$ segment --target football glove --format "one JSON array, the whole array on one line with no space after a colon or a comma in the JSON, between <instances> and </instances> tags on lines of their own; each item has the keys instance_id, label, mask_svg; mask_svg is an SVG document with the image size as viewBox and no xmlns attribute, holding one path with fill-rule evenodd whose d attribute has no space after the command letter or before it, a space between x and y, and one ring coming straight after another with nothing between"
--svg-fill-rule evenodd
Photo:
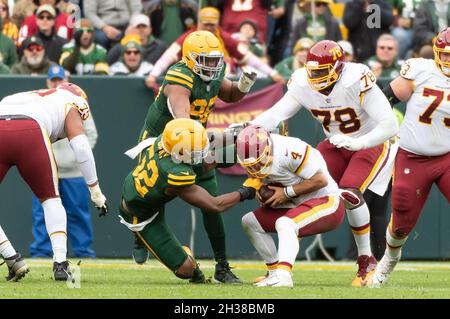
<instances>
[{"instance_id":1,"label":"football glove","mask_svg":"<svg viewBox=\"0 0 450 319\"><path fill-rule=\"evenodd\" d=\"M229 134L231 134L236 138L240 132L241 131L246 127L252 124L249 122L242 122L240 123L233 123L228 126L224 131L224 133Z\"/></svg>"},{"instance_id":2,"label":"football glove","mask_svg":"<svg viewBox=\"0 0 450 319\"><path fill-rule=\"evenodd\" d=\"M363 143L361 143L359 139L350 137L350 136L345 135L341 134L338 134L333 136L329 139L330 143L334 145L338 148L344 148L351 151L358 151L362 149L364 149L364 147Z\"/></svg>"},{"instance_id":3,"label":"football glove","mask_svg":"<svg viewBox=\"0 0 450 319\"><path fill-rule=\"evenodd\" d=\"M253 71L246 71L244 70L241 75L238 84L238 89L243 93L248 93L256 81L257 73Z\"/></svg>"},{"instance_id":4,"label":"football glove","mask_svg":"<svg viewBox=\"0 0 450 319\"><path fill-rule=\"evenodd\" d=\"M97 184L93 186L89 186L89 190L91 195L91 200L100 211L99 216L99 217L104 216L108 213L108 207L106 202L106 198L103 194L100 188L98 182Z\"/></svg>"},{"instance_id":5,"label":"football glove","mask_svg":"<svg viewBox=\"0 0 450 319\"><path fill-rule=\"evenodd\" d=\"M240 201L248 200L251 199L255 198L256 194L256 189L252 187L241 186L237 191L240 195Z\"/></svg>"}]
</instances>

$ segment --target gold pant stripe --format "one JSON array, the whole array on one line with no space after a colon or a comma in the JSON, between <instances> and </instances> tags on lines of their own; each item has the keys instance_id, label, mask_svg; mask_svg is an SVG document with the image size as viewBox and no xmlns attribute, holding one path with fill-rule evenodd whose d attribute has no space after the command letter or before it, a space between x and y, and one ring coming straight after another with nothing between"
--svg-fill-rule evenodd
<instances>
[{"instance_id":1,"label":"gold pant stripe","mask_svg":"<svg viewBox=\"0 0 450 319\"><path fill-rule=\"evenodd\" d=\"M54 235L60 234L64 234L67 238L67 236L66 232L62 231L57 231L52 233L51 232L50 237Z\"/></svg>"},{"instance_id":2,"label":"gold pant stripe","mask_svg":"<svg viewBox=\"0 0 450 319\"><path fill-rule=\"evenodd\" d=\"M353 230L352 228L352 233L356 235L360 235L358 236L364 235L370 232L370 226L368 226L368 227L362 230Z\"/></svg>"},{"instance_id":3,"label":"gold pant stripe","mask_svg":"<svg viewBox=\"0 0 450 319\"><path fill-rule=\"evenodd\" d=\"M373 180L379 171L385 159L389 149L389 141L386 141L383 145L383 149L381 153L371 171L369 175L363 183L360 188L361 193L365 193L364 192L368 186Z\"/></svg>"}]
</instances>

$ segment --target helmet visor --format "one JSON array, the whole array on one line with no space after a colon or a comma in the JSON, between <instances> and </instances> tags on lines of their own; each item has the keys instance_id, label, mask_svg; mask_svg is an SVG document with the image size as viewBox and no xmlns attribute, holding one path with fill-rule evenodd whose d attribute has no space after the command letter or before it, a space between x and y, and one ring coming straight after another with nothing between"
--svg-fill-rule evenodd
<instances>
[{"instance_id":1,"label":"helmet visor","mask_svg":"<svg viewBox=\"0 0 450 319\"><path fill-rule=\"evenodd\" d=\"M305 66L307 71L307 77L310 84L313 89L318 90L323 90L329 86L337 80L337 75L334 68L331 64L320 65L307 63Z\"/></svg>"}]
</instances>

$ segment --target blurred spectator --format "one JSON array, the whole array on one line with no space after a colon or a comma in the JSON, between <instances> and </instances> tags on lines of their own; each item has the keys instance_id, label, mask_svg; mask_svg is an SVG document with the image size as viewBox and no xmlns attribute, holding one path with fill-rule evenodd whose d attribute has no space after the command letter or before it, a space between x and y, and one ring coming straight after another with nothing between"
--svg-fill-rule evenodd
<instances>
[{"instance_id":1,"label":"blurred spectator","mask_svg":"<svg viewBox=\"0 0 450 319\"><path fill-rule=\"evenodd\" d=\"M139 14L132 16L129 26L127 30L127 34L136 34L139 36L141 45L142 45L143 49L142 55L144 60L154 65L167 48L167 45L161 40L155 38L152 34L152 29L149 17L143 14ZM122 55L123 46L120 44L116 44L108 53L108 64L111 65L115 62L119 60Z\"/></svg>"},{"instance_id":2,"label":"blurred spectator","mask_svg":"<svg viewBox=\"0 0 450 319\"><path fill-rule=\"evenodd\" d=\"M270 39L266 43L267 53L270 58L271 65L274 65L282 60L286 57L291 55L292 50L287 49L288 44L290 35L292 30L292 21L295 13L294 12L297 7L296 0L284 0L284 8L285 14L278 18L274 20L274 27L272 31L272 35ZM269 28L271 28L270 23L269 24Z\"/></svg>"},{"instance_id":3,"label":"blurred spectator","mask_svg":"<svg viewBox=\"0 0 450 319\"><path fill-rule=\"evenodd\" d=\"M439 32L450 25L450 11L449 0L423 0L419 5L415 13L413 28L413 46L415 51L418 52L423 45L432 44L432 40L436 35Z\"/></svg>"},{"instance_id":4,"label":"blurred spectator","mask_svg":"<svg viewBox=\"0 0 450 319\"><path fill-rule=\"evenodd\" d=\"M17 26L21 26L23 23L26 17L32 16L35 10L36 10L38 6L34 4L34 0L17 0L14 5L12 9L13 9L11 17L12 22Z\"/></svg>"},{"instance_id":5,"label":"blurred spectator","mask_svg":"<svg viewBox=\"0 0 450 319\"><path fill-rule=\"evenodd\" d=\"M376 50L376 42L379 36L384 33L389 33L389 28L392 24L394 19L390 2L386 0L350 0L345 6L343 22L349 31L349 40L352 44L354 49L354 57L357 62L362 62L374 55ZM373 6L377 6L375 10Z\"/></svg>"},{"instance_id":6,"label":"blurred spectator","mask_svg":"<svg viewBox=\"0 0 450 319\"><path fill-rule=\"evenodd\" d=\"M3 63L1 61L0 64L0 74L10 74L11 71L9 67Z\"/></svg>"},{"instance_id":7,"label":"blurred spectator","mask_svg":"<svg viewBox=\"0 0 450 319\"><path fill-rule=\"evenodd\" d=\"M311 2L311 0L298 1L298 4L302 6L305 13L303 17L298 20L295 24L291 34L290 47L294 45L300 37L308 37L317 42L324 39L338 41L342 39L338 21L332 16L329 10L329 4L332 3L331 0L315 0L315 7ZM313 17L312 10L314 11L315 17L315 24Z\"/></svg>"},{"instance_id":8,"label":"blurred spectator","mask_svg":"<svg viewBox=\"0 0 450 319\"><path fill-rule=\"evenodd\" d=\"M256 23L252 20L245 20L240 24L239 32L232 35L235 39L242 42L246 42L249 46L250 51L260 58L264 58L266 55L266 48L264 44L259 41L258 35L258 31Z\"/></svg>"},{"instance_id":9,"label":"blurred spectator","mask_svg":"<svg viewBox=\"0 0 450 319\"><path fill-rule=\"evenodd\" d=\"M98 43L108 50L114 43L118 43L124 34L132 15L140 13L142 10L142 5L140 0L123 0L119 1L113 0L83 0L85 17L93 23L95 30L95 38L97 43Z\"/></svg>"},{"instance_id":10,"label":"blurred spectator","mask_svg":"<svg viewBox=\"0 0 450 319\"><path fill-rule=\"evenodd\" d=\"M398 45L396 39L392 35L388 34L384 34L379 37L377 42L376 55L368 59L365 64L369 66L377 78L387 78L391 80L397 77L400 73L401 63L400 64L397 58L398 50Z\"/></svg>"},{"instance_id":11,"label":"blurred spectator","mask_svg":"<svg viewBox=\"0 0 450 319\"><path fill-rule=\"evenodd\" d=\"M12 39L11 39L7 36L1 32L0 33L0 61L9 67L12 67L17 61L17 56L16 47ZM0 16L0 29L2 25L2 20Z\"/></svg>"},{"instance_id":12,"label":"blurred spectator","mask_svg":"<svg viewBox=\"0 0 450 319\"><path fill-rule=\"evenodd\" d=\"M269 12L275 12L275 16L280 17L277 15L281 14L280 16L284 14L284 1L258 0L247 0L243 1L239 0L214 0L209 3L215 7L219 8L222 13L222 18L221 25L224 30L230 33L234 33L239 31L239 27L242 21L250 19L256 22L259 30L259 39L262 43L266 42L268 28L267 24ZM275 7L271 8L273 4Z\"/></svg>"},{"instance_id":13,"label":"blurred spectator","mask_svg":"<svg viewBox=\"0 0 450 319\"><path fill-rule=\"evenodd\" d=\"M342 40L337 42L342 48L345 54L345 62L353 62L354 60L354 54L353 47L351 43L345 40Z\"/></svg>"},{"instance_id":14,"label":"blurred spectator","mask_svg":"<svg viewBox=\"0 0 450 319\"><path fill-rule=\"evenodd\" d=\"M91 22L85 18L80 21L80 27L74 34L73 40L63 46L63 52L60 59L60 64L67 70L73 74L82 75L89 74L93 74L95 69L102 69L108 74L107 54L106 49L101 46L101 45L94 43L94 30Z\"/></svg>"},{"instance_id":15,"label":"blurred spectator","mask_svg":"<svg viewBox=\"0 0 450 319\"><path fill-rule=\"evenodd\" d=\"M287 58L275 65L275 68L278 72L280 74L286 78L289 78L293 72L300 68L303 68L306 61L307 54L310 48L313 46L314 42L312 39L304 37L298 40L293 50L293 56Z\"/></svg>"},{"instance_id":16,"label":"blurred spectator","mask_svg":"<svg viewBox=\"0 0 450 319\"><path fill-rule=\"evenodd\" d=\"M122 60L115 63L111 65L110 70L112 75L117 75L140 76L147 76L151 72L153 68L152 64L148 62L143 60L142 53L142 47L138 42L134 41L128 41L124 46L123 51Z\"/></svg>"},{"instance_id":17,"label":"blurred spectator","mask_svg":"<svg viewBox=\"0 0 450 319\"><path fill-rule=\"evenodd\" d=\"M54 18L53 25L55 29L55 34L62 38L69 40L72 38L73 28L72 30L73 22L70 16L65 13L59 11L56 6L61 0L34 0L33 2L38 8L35 14L26 17L21 25L19 32L19 44L26 38L36 34L39 30L38 11L42 12L42 8L45 6L46 10L51 13ZM50 6L53 9L49 9Z\"/></svg>"},{"instance_id":18,"label":"blurred spectator","mask_svg":"<svg viewBox=\"0 0 450 319\"><path fill-rule=\"evenodd\" d=\"M285 0L272 0L268 14L267 21L267 29L265 43L270 43L275 33L276 22L282 18L285 14Z\"/></svg>"},{"instance_id":19,"label":"blurred spectator","mask_svg":"<svg viewBox=\"0 0 450 319\"><path fill-rule=\"evenodd\" d=\"M67 215L67 234L71 244L75 257L84 258L95 258L95 253L91 247L93 239L93 230L91 221L90 204L90 193L82 175L77 161L67 139L67 137L52 144L53 151L58 169L58 184L60 196ZM32 257L52 257L51 243L45 227L45 221L43 209L37 197L32 195L32 209L33 223L32 232L35 240L30 246L30 253ZM60 83L68 82L63 68L57 64L48 69L47 86L50 89L56 88ZM98 136L95 124L91 112L90 116L82 123L91 148L94 148Z\"/></svg>"},{"instance_id":20,"label":"blurred spectator","mask_svg":"<svg viewBox=\"0 0 450 319\"><path fill-rule=\"evenodd\" d=\"M18 74L31 75L46 74L50 66L55 65L55 63L49 60L45 54L45 48L43 43L41 39L33 35L32 37L25 39L22 44L23 52L23 56L20 61L21 62L15 64L11 69L11 74Z\"/></svg>"},{"instance_id":21,"label":"blurred spectator","mask_svg":"<svg viewBox=\"0 0 450 319\"><path fill-rule=\"evenodd\" d=\"M1 18L3 23L2 30L3 34L13 40L13 41L16 46L18 39L18 29L16 25L12 22L9 16L9 9L8 0L0 0L0 4Z\"/></svg>"},{"instance_id":22,"label":"blurred spectator","mask_svg":"<svg viewBox=\"0 0 450 319\"><path fill-rule=\"evenodd\" d=\"M413 31L412 27L416 9L419 4L422 0L391 0L396 18L395 24L391 31L392 35L396 38L399 46L399 51L398 55L400 59L405 59L406 56L409 50L412 49L413 43Z\"/></svg>"},{"instance_id":23,"label":"blurred spectator","mask_svg":"<svg viewBox=\"0 0 450 319\"><path fill-rule=\"evenodd\" d=\"M418 56L425 59L434 59L434 54L433 47L430 45L424 45L419 51Z\"/></svg>"},{"instance_id":24,"label":"blurred spectator","mask_svg":"<svg viewBox=\"0 0 450 319\"><path fill-rule=\"evenodd\" d=\"M36 36L40 38L44 45L47 57L53 62L58 63L61 56L62 52L63 45L67 43L67 40L59 36L55 32L55 22L56 12L52 6L48 5L49 4L40 6L36 12L37 20L37 31Z\"/></svg>"},{"instance_id":25,"label":"blurred spectator","mask_svg":"<svg viewBox=\"0 0 450 319\"><path fill-rule=\"evenodd\" d=\"M225 58L229 64L237 63L239 65L247 65L255 69L261 73L271 77L274 82L285 83L284 79L277 71L273 69L250 51L247 44L238 41L232 38L230 34L224 31L219 27L220 13L216 8L210 7L206 7L200 10L198 26L186 32L174 43L168 48L157 62L152 71L145 81L147 87L153 88L156 83L158 77L162 75L167 69L171 65L181 59L181 50L184 39L192 32L199 30L203 30L208 31L216 35L223 44L225 52Z\"/></svg>"},{"instance_id":26,"label":"blurred spectator","mask_svg":"<svg viewBox=\"0 0 450 319\"><path fill-rule=\"evenodd\" d=\"M149 2L148 6L145 5L144 12L149 15L152 23L153 34L159 39L163 41L168 45L172 44L175 41L186 31L196 25L196 19L198 8L197 2L188 0L155 0Z\"/></svg>"}]
</instances>

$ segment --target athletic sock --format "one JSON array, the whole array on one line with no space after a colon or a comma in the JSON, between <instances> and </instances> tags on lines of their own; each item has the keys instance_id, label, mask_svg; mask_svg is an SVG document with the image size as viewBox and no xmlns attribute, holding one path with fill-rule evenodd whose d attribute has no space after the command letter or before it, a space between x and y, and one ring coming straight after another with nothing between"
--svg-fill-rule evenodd
<instances>
[{"instance_id":1,"label":"athletic sock","mask_svg":"<svg viewBox=\"0 0 450 319\"><path fill-rule=\"evenodd\" d=\"M9 241L1 226L0 227L0 255L4 258L8 258L13 256L17 253L16 252L12 245Z\"/></svg>"},{"instance_id":2,"label":"athletic sock","mask_svg":"<svg viewBox=\"0 0 450 319\"><path fill-rule=\"evenodd\" d=\"M346 210L348 219L355 241L358 251L358 256L365 255L371 256L370 235L370 215L368 207L366 203L356 208Z\"/></svg>"}]
</instances>

